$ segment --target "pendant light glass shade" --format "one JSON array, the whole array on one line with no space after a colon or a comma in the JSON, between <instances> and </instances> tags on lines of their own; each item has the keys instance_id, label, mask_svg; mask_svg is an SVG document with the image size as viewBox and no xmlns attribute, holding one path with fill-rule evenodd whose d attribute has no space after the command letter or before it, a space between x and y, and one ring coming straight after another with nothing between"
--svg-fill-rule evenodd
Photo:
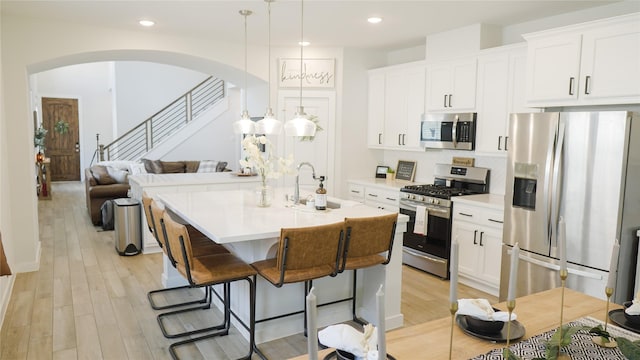
<instances>
[{"instance_id":1,"label":"pendant light glass shade","mask_svg":"<svg viewBox=\"0 0 640 360\"><path fill-rule=\"evenodd\" d=\"M244 91L244 110L242 111L241 118L233 123L233 129L235 133L240 134L253 134L255 131L255 123L251 119L248 112L247 107L247 16L251 15L253 11L247 10L240 10L239 12L244 18L244 37L245 35L244 44Z\"/></svg>"},{"instance_id":2,"label":"pendant light glass shade","mask_svg":"<svg viewBox=\"0 0 640 360\"><path fill-rule=\"evenodd\" d=\"M235 133L240 134L253 134L255 131L255 123L251 119L247 110L243 110L241 118L233 123L233 129Z\"/></svg>"},{"instance_id":3,"label":"pendant light glass shade","mask_svg":"<svg viewBox=\"0 0 640 360\"><path fill-rule=\"evenodd\" d=\"M286 122L284 127L286 136L315 136L316 130L316 126L314 122L308 119L306 114L302 105L303 72L303 45L300 45L300 104L296 111L294 118ZM302 44L304 37L303 38L304 16L304 0L301 0L301 32L300 43Z\"/></svg>"},{"instance_id":4,"label":"pendant light glass shade","mask_svg":"<svg viewBox=\"0 0 640 360\"><path fill-rule=\"evenodd\" d=\"M297 109L297 110L293 119L286 122L285 126L285 132L287 136L299 136L297 137L315 136L316 131L316 127L315 123L307 118L307 114L304 112L304 107L300 106Z\"/></svg>"},{"instance_id":5,"label":"pendant light glass shade","mask_svg":"<svg viewBox=\"0 0 640 360\"><path fill-rule=\"evenodd\" d=\"M259 120L256 124L255 130L257 134L273 135L281 133L282 128L282 122L276 119L275 115L274 115L270 106L267 109L263 119ZM271 3L276 0L264 0L267 2L268 14L268 87L268 95L267 100L270 105L271 99Z\"/></svg>"}]
</instances>

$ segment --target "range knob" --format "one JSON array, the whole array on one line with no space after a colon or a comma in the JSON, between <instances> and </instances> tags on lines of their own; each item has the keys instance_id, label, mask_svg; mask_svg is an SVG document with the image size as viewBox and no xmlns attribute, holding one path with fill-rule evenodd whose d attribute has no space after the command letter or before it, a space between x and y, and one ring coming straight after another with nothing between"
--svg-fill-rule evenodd
<instances>
[{"instance_id":1,"label":"range knob","mask_svg":"<svg viewBox=\"0 0 640 360\"><path fill-rule=\"evenodd\" d=\"M433 199L433 202L431 203L438 205L436 204L440 204L440 200L438 199Z\"/></svg>"}]
</instances>

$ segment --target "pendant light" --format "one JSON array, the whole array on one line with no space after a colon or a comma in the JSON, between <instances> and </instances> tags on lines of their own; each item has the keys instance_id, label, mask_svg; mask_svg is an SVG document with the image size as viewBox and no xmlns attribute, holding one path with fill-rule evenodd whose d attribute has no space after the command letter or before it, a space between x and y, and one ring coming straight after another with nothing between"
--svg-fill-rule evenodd
<instances>
[{"instance_id":1,"label":"pendant light","mask_svg":"<svg viewBox=\"0 0 640 360\"><path fill-rule=\"evenodd\" d=\"M235 133L244 134L253 134L255 130L255 123L251 119L248 112L247 107L247 39L247 17L253 13L249 10L240 10L239 12L244 18L244 31L245 35L244 44L244 71L244 109L239 120L233 123L233 128Z\"/></svg>"},{"instance_id":2,"label":"pendant light","mask_svg":"<svg viewBox=\"0 0 640 360\"><path fill-rule=\"evenodd\" d=\"M285 133L289 136L315 136L316 126L314 122L308 119L306 114L302 105L303 70L303 45L304 37L303 39L304 7L304 0L301 0L301 28L300 51L300 103L293 119L285 123Z\"/></svg>"},{"instance_id":3,"label":"pendant light","mask_svg":"<svg viewBox=\"0 0 640 360\"><path fill-rule=\"evenodd\" d=\"M280 134L282 127L282 121L277 120L270 105L271 103L271 3L276 0L264 0L268 4L267 8L268 10L268 106L264 117L256 123L256 133L261 134Z\"/></svg>"}]
</instances>

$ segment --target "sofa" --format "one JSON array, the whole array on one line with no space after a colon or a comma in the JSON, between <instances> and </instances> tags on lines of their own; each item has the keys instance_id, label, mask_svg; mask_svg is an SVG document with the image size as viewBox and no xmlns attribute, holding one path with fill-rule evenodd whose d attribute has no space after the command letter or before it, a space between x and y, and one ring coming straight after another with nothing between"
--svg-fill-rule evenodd
<instances>
[{"instance_id":1,"label":"sofa","mask_svg":"<svg viewBox=\"0 0 640 360\"><path fill-rule=\"evenodd\" d=\"M107 161L101 162L85 170L85 183L87 208L93 224L97 226L102 223L101 208L105 201L120 198L128 197L129 185L128 176L143 173L161 174L172 173L195 173L232 171L226 168L227 162L212 160L180 161L168 161L143 159L139 162L133 161Z\"/></svg>"},{"instance_id":2,"label":"sofa","mask_svg":"<svg viewBox=\"0 0 640 360\"><path fill-rule=\"evenodd\" d=\"M120 198L127 198L130 187L127 179L128 173L124 176L119 168L117 173L110 167L102 165L95 165L90 168L85 169L85 177L86 201L87 208L92 222L96 226L101 224L102 220L101 215L101 208L105 201Z\"/></svg>"}]
</instances>

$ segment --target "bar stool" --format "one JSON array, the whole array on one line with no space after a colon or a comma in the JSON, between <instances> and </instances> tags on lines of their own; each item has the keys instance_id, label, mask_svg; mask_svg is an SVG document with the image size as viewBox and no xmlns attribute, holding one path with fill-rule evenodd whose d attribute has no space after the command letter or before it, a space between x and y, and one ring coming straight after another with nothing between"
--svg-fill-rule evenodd
<instances>
[{"instance_id":1,"label":"bar stool","mask_svg":"<svg viewBox=\"0 0 640 360\"><path fill-rule=\"evenodd\" d=\"M242 359L250 359L254 351L264 358L255 345L255 278L256 272L253 268L231 253L222 253L210 255L198 256L194 255L189 233L186 226L175 221L165 212L161 219L168 243L173 252L177 270L186 278L192 287L205 287L207 294L211 295L213 285L224 284L224 321L222 329L217 326L208 328L208 330L220 330L212 333L176 342L169 346L169 350L173 359L179 359L175 349L180 346L214 337L227 335L230 327L230 316L231 312L230 305L230 282L245 280L249 283L250 295L249 303L250 307L249 326L238 319L249 332L249 354ZM162 323L159 315L158 320Z\"/></svg>"},{"instance_id":2,"label":"bar stool","mask_svg":"<svg viewBox=\"0 0 640 360\"><path fill-rule=\"evenodd\" d=\"M281 232L276 257L255 262L251 264L258 274L275 286L280 288L283 284L305 282L304 297L312 286L312 280L327 276L336 276L339 270L344 238L344 222L332 224L299 228L282 228ZM258 323L304 312L304 326L306 335L306 302L303 310L256 321Z\"/></svg>"},{"instance_id":3,"label":"bar stool","mask_svg":"<svg viewBox=\"0 0 640 360\"><path fill-rule=\"evenodd\" d=\"M352 296L344 300L352 300L352 310L353 320L361 324L367 323L356 316L357 275L357 270L381 264L385 265L389 263L391 259L393 243L397 221L397 213L392 214L372 217L358 218L345 218L345 225L346 236L344 250L340 272L347 270L353 270L353 279ZM386 252L386 256L382 253Z\"/></svg>"},{"instance_id":4,"label":"bar stool","mask_svg":"<svg viewBox=\"0 0 640 360\"><path fill-rule=\"evenodd\" d=\"M173 265L174 262L167 250L168 249L165 245L166 240L159 224L157 224L153 216L152 207L156 208L156 213L159 214L163 211L152 198L143 192L142 199L143 207L149 230L156 240L158 244ZM164 305L157 305L153 298L155 294L163 293L192 288L189 286L180 286L149 291L147 295L151 307L155 310L161 310L195 304L207 303L207 295L200 299L189 301ZM198 240L192 245L196 248L198 253L219 253L228 252L224 247L215 243L201 235L198 237L193 237ZM193 233L198 232L194 228Z\"/></svg>"}]
</instances>

